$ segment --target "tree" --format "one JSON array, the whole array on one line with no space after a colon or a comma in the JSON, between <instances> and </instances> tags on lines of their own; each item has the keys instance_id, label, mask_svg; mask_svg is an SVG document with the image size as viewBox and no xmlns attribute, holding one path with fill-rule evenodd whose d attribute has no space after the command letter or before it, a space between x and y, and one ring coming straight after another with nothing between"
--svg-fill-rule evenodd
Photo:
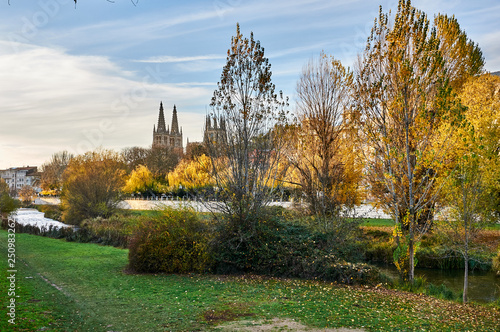
<instances>
[{"instance_id":1,"label":"tree","mask_svg":"<svg viewBox=\"0 0 500 332\"><path fill-rule=\"evenodd\" d=\"M500 167L500 77L489 74L485 74L477 78L471 78L465 85L462 92L459 96L462 102L467 108L465 115L468 122L472 127L479 144L481 160L483 165L485 184L485 190L489 199L484 201L488 205L483 205L483 209L497 218L500 218L500 174L498 171Z\"/></svg>"},{"instance_id":2,"label":"tree","mask_svg":"<svg viewBox=\"0 0 500 332\"><path fill-rule=\"evenodd\" d=\"M303 69L302 74L297 84L297 117L299 124L292 133L290 140L293 144L293 148L288 150L289 161L297 171L299 184L308 203L310 213L316 215L324 224L332 222L337 219L346 208L353 208L355 204L359 202L359 194L357 188L361 174L361 167L352 157L354 151L348 149L352 136L350 130L349 114L351 103L351 89L353 81L353 73L344 67L339 61L322 54L318 60L311 60Z\"/></svg>"},{"instance_id":3,"label":"tree","mask_svg":"<svg viewBox=\"0 0 500 332\"><path fill-rule=\"evenodd\" d=\"M152 173L156 180L160 182L166 177L168 173L174 169L181 159L182 155L182 152L170 147L154 146L147 152L146 162L145 164Z\"/></svg>"},{"instance_id":4,"label":"tree","mask_svg":"<svg viewBox=\"0 0 500 332\"><path fill-rule=\"evenodd\" d=\"M97 150L74 157L70 162L63 176L62 204L63 208L63 220L68 223L74 224L78 224L83 220L87 218L104 217L108 217L113 214L121 198L121 189L125 183L125 165L118 154L109 150Z\"/></svg>"},{"instance_id":5,"label":"tree","mask_svg":"<svg viewBox=\"0 0 500 332\"><path fill-rule=\"evenodd\" d=\"M208 143L208 152L213 165L213 175L219 194L220 203L218 207L234 224L251 226L258 218L263 207L269 203L276 190L276 174L268 171L277 165L282 157L281 147L284 143L279 133L286 121L285 108L287 104L280 92L280 98L275 93L275 87L271 80L271 67L259 42L254 40L252 32L249 39L243 37L237 24L236 36L232 38L231 46L227 53L227 62L223 69L218 87L214 92L211 103L213 115L225 122L224 139ZM252 236L251 232L244 234L240 233L242 237Z\"/></svg>"},{"instance_id":6,"label":"tree","mask_svg":"<svg viewBox=\"0 0 500 332\"><path fill-rule=\"evenodd\" d=\"M14 211L18 208L18 201L17 201L10 197L9 192L10 190L8 185L5 181L4 179L0 178L0 213L1 217L3 217Z\"/></svg>"},{"instance_id":7,"label":"tree","mask_svg":"<svg viewBox=\"0 0 500 332\"><path fill-rule=\"evenodd\" d=\"M36 193L33 187L32 186L24 185L18 192L18 194L21 200L24 204L28 204L32 202L33 195L34 197Z\"/></svg>"},{"instance_id":8,"label":"tree","mask_svg":"<svg viewBox=\"0 0 500 332\"><path fill-rule=\"evenodd\" d=\"M471 79L465 84L459 97L467 109L464 113L465 119L458 128L454 128L452 141L454 145L450 157L451 161L450 176L440 179L443 183L442 195L444 204L448 207L447 213L442 217L441 226L446 234L446 245L453 250L461 254L464 260L464 279L463 302L467 302L468 286L468 270L472 252L483 250L482 246L475 241L482 229L489 224L497 221L495 212L498 201L498 191L500 187L500 177L497 172L500 167L500 144L498 138L500 134L500 78L488 74L480 77Z\"/></svg>"},{"instance_id":9,"label":"tree","mask_svg":"<svg viewBox=\"0 0 500 332\"><path fill-rule=\"evenodd\" d=\"M439 46L440 53L444 60L444 70L446 77L449 81L450 87L456 91L457 93L461 91L463 85L469 77L473 77L482 73L484 65L484 59L481 50L478 45L468 38L466 33L461 29L457 20L454 16L450 17L442 14L437 14L434 20L434 25L436 28L437 37L440 43Z\"/></svg>"},{"instance_id":10,"label":"tree","mask_svg":"<svg viewBox=\"0 0 500 332\"><path fill-rule=\"evenodd\" d=\"M214 186L215 184L212 177L212 168L213 168L211 159L207 156L203 154L202 156L196 157L192 160L182 160L173 171L168 174L168 182L170 187L176 187L182 186L183 188L196 190ZM221 173L221 170L217 171Z\"/></svg>"},{"instance_id":11,"label":"tree","mask_svg":"<svg viewBox=\"0 0 500 332\"><path fill-rule=\"evenodd\" d=\"M191 160L193 160L203 155L207 155L207 150L205 144L204 144L200 142L191 142L187 144L186 149L185 158Z\"/></svg>"},{"instance_id":12,"label":"tree","mask_svg":"<svg viewBox=\"0 0 500 332\"><path fill-rule=\"evenodd\" d=\"M151 171L147 167L143 165L139 165L132 171L123 189L124 192L129 194L138 193L152 192L156 191L156 182Z\"/></svg>"},{"instance_id":13,"label":"tree","mask_svg":"<svg viewBox=\"0 0 500 332\"><path fill-rule=\"evenodd\" d=\"M438 29L432 28L426 14L412 7L410 0L400 0L393 24L389 20L389 15L380 12L367 43L367 47L360 61L356 87L356 96L361 138L366 143L365 152L372 191L380 205L393 216L396 222L396 240L399 245L394 257L398 267L402 267L402 261L408 260L404 273L413 283L415 260L415 247L419 237L429 229L432 220L437 194L435 185L437 177L436 166L443 162L448 151L447 139L451 131L444 135L445 139L436 140L438 130L443 122L458 122L461 106L453 98L453 92L449 84L451 71L450 61L466 61L451 52L444 56L445 50L440 49L440 40L445 39L446 25L442 23ZM459 82L462 70L456 70L458 76L453 78L453 82ZM447 46L450 51L454 44L451 36Z\"/></svg>"},{"instance_id":14,"label":"tree","mask_svg":"<svg viewBox=\"0 0 500 332\"><path fill-rule=\"evenodd\" d=\"M61 190L62 186L62 180L63 174L70 161L74 156L67 151L62 151L53 154L50 161L47 162L42 165L41 182L41 189L48 191L54 191L58 194Z\"/></svg>"},{"instance_id":15,"label":"tree","mask_svg":"<svg viewBox=\"0 0 500 332\"><path fill-rule=\"evenodd\" d=\"M147 158L150 152L150 150L146 148L138 147L132 147L128 148L122 149L121 156L128 167L129 171L135 170L138 166L142 165L146 165Z\"/></svg>"}]
</instances>

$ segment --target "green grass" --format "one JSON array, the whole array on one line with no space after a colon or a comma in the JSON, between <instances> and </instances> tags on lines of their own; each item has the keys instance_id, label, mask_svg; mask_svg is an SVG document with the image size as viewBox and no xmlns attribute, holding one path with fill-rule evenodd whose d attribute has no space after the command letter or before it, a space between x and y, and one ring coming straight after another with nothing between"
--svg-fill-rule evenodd
<instances>
[{"instance_id":1,"label":"green grass","mask_svg":"<svg viewBox=\"0 0 500 332\"><path fill-rule=\"evenodd\" d=\"M393 220L391 219L370 218L369 218L365 218L362 220L364 220L361 226L365 226L382 227L393 227L395 224Z\"/></svg>"},{"instance_id":2,"label":"green grass","mask_svg":"<svg viewBox=\"0 0 500 332\"><path fill-rule=\"evenodd\" d=\"M247 276L237 277L202 275L133 275L124 272L127 262L127 250L90 244L73 243L25 234L17 234L17 249L18 287L22 289L20 302L24 303L18 314L19 330L33 331L45 327L53 331L108 331L125 331L204 330L213 328L219 323L238 319L255 320L278 318L292 318L312 327L348 327L379 331L415 330L458 331L462 330L489 331L497 330L500 325L500 312L495 308L476 305L463 305L419 295L378 288L348 287L315 281L287 280ZM0 231L1 260L5 261L7 232ZM3 311L0 317L0 331L6 330L6 317ZM61 291L42 280L41 276L62 289ZM2 303L6 301L6 292L0 291ZM7 269L2 264L2 273Z\"/></svg>"},{"instance_id":3,"label":"green grass","mask_svg":"<svg viewBox=\"0 0 500 332\"><path fill-rule=\"evenodd\" d=\"M500 230L500 223L497 223L489 225L484 229L491 230Z\"/></svg>"}]
</instances>

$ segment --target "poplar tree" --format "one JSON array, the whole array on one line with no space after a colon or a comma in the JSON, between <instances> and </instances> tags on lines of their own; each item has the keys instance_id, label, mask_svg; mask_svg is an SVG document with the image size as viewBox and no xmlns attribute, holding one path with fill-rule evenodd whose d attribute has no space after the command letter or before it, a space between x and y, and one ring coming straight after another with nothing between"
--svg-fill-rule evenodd
<instances>
[{"instance_id":1,"label":"poplar tree","mask_svg":"<svg viewBox=\"0 0 500 332\"><path fill-rule=\"evenodd\" d=\"M425 13L412 7L410 0L400 0L394 18L382 12L382 7L371 32L364 54L360 57L356 88L358 118L366 157L371 188L378 204L391 214L396 222L395 237L398 247L395 253L395 264L411 283L414 278L415 254L420 236L428 230L431 224L437 195L436 184L438 165L444 162L448 151L448 140L452 129L438 140L437 135L438 129L444 122L459 123L462 107L453 97L452 83L458 86L464 73L462 69L453 69L452 63L468 58L468 52L457 54L456 50L461 50L471 43L468 39L457 38L457 33L447 34L447 27L456 25L456 21L447 19L443 16L437 19L438 28L432 27ZM483 66L478 63L478 68L465 72L474 74ZM476 54L477 61L483 61L480 55Z\"/></svg>"},{"instance_id":2,"label":"poplar tree","mask_svg":"<svg viewBox=\"0 0 500 332\"><path fill-rule=\"evenodd\" d=\"M468 279L469 261L478 253L484 252L484 244L477 241L481 231L488 225L497 222L498 196L500 189L500 176L497 172L500 168L500 144L499 140L500 134L500 78L487 74L469 80L465 83L459 97L461 101L467 108L463 115L465 119L458 128L454 128L451 143L453 148L449 158L451 162L446 166L450 175L439 180L443 183L442 198L442 204L447 206L447 211L443 216L439 226L445 233L445 246L462 256L464 261L464 274L463 303L468 301Z\"/></svg>"}]
</instances>

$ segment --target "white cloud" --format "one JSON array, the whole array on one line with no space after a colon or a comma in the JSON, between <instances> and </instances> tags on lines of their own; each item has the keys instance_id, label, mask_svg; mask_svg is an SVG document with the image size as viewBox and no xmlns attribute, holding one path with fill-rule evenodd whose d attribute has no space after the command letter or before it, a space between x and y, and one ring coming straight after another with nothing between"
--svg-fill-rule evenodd
<instances>
[{"instance_id":1,"label":"white cloud","mask_svg":"<svg viewBox=\"0 0 500 332\"><path fill-rule=\"evenodd\" d=\"M178 107L180 124L184 129L185 136L189 136L191 141L201 138L200 129L202 125L205 104L210 100L212 89L201 84L197 85L173 84L157 84L152 76L146 72L142 74L125 71L105 57L69 55L60 49L27 45L18 45L19 53L13 53L8 42L0 42L0 72L4 73L0 85L1 92L0 99L0 168L26 164L39 164L49 159L52 153L65 149L78 153L101 146L105 147L148 146L151 142L151 130L157 118L159 101L163 100L167 110L175 103ZM189 118L188 114L200 113L199 118Z\"/></svg>"}]
</instances>

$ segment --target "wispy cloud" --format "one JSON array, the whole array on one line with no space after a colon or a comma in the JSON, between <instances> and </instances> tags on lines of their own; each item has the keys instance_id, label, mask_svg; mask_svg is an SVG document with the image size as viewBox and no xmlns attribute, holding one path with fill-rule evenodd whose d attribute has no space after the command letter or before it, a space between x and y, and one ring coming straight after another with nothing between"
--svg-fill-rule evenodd
<instances>
[{"instance_id":1,"label":"wispy cloud","mask_svg":"<svg viewBox=\"0 0 500 332\"><path fill-rule=\"evenodd\" d=\"M225 57L220 55L202 55L198 56L186 56L182 57L176 56L159 56L141 60L135 60L136 62L151 63L170 63L189 62L207 60L216 60L225 59Z\"/></svg>"},{"instance_id":2,"label":"wispy cloud","mask_svg":"<svg viewBox=\"0 0 500 332\"><path fill-rule=\"evenodd\" d=\"M177 104L179 109L179 120L187 136L191 131L190 140L200 139L204 109L204 105L209 102L213 89L203 83L190 85L170 83L157 84L153 75L132 75L105 57L68 55L63 49L58 49L28 45L18 45L19 52L15 54L4 51L11 46L6 42L0 42L0 72L4 73L0 82L0 122L2 126L0 133L0 168L13 166L17 163L40 164L51 157L52 153L65 149L78 153L84 152L102 145L106 147L147 146L151 143L150 131L156 119L160 100L166 105ZM183 112L200 113L200 118L188 118Z\"/></svg>"}]
</instances>

